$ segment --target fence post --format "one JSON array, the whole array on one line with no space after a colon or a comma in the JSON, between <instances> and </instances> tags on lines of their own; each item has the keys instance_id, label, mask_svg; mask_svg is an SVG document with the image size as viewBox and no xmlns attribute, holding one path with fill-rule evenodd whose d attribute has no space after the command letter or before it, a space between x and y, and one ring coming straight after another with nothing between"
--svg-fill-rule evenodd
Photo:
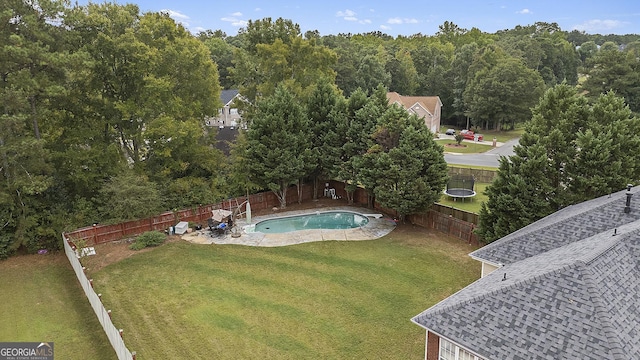
<instances>
[{"instance_id":1,"label":"fence post","mask_svg":"<svg viewBox=\"0 0 640 360\"><path fill-rule=\"evenodd\" d=\"M470 227L470 229L468 239L468 244L471 244L472 243L472 239L474 228L474 224L472 223Z\"/></svg>"}]
</instances>

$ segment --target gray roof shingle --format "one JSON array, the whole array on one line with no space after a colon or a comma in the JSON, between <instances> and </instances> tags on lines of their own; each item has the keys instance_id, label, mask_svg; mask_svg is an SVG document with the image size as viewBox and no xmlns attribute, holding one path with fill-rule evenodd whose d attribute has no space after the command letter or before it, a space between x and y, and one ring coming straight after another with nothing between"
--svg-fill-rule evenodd
<instances>
[{"instance_id":1,"label":"gray roof shingle","mask_svg":"<svg viewBox=\"0 0 640 360\"><path fill-rule=\"evenodd\" d=\"M619 192L567 207L471 253L473 258L495 264L509 264L594 235L603 231L640 219L640 208L638 194L631 204L631 212L627 214L623 212L626 201L626 189ZM631 188L631 193L636 193L640 187Z\"/></svg>"},{"instance_id":2,"label":"gray roof shingle","mask_svg":"<svg viewBox=\"0 0 640 360\"><path fill-rule=\"evenodd\" d=\"M223 105L223 106L228 104L239 94L239 90L235 89L230 89L232 90L222 90L220 94L220 99Z\"/></svg>"},{"instance_id":3,"label":"gray roof shingle","mask_svg":"<svg viewBox=\"0 0 640 360\"><path fill-rule=\"evenodd\" d=\"M614 194L573 206L558 212L496 242L501 243L514 253L503 252L497 248L484 252L476 251L476 258L487 257L505 265L413 318L413 322L469 349L488 359L640 359L640 230L640 207L634 205L629 215L623 212L626 191ZM518 242L537 242L536 247ZM615 237L612 228L617 228Z\"/></svg>"}]
</instances>

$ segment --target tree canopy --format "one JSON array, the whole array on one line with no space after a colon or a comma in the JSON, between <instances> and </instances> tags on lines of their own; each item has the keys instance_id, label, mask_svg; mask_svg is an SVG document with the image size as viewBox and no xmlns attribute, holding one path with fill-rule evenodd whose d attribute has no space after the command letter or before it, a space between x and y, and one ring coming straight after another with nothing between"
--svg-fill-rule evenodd
<instances>
[{"instance_id":1,"label":"tree canopy","mask_svg":"<svg viewBox=\"0 0 640 360\"><path fill-rule=\"evenodd\" d=\"M563 31L554 23L537 23L488 34L476 28L465 29L447 20L435 35L390 36L379 31L361 34L324 35L312 29L302 34L299 25L285 18L250 20L236 35L208 29L195 36L165 13L141 12L137 6L111 3L79 5L63 0L34 1L8 0L0 12L0 234L0 259L21 248L29 251L60 246L60 231L85 225L149 215L151 210L179 208L217 201L261 189L272 189L286 206L288 185L333 178L344 182L350 202L356 185L366 187L371 205L375 200L403 215L423 209L437 198L443 179L442 151L419 122L388 106L385 93L392 90L408 96L439 96L443 103L442 123L465 124L467 115L475 126L497 129L533 118L514 159L503 164L506 193L501 201L518 209L539 205L530 217L507 225L526 223L551 210L617 186L638 171L625 163L638 145L635 139L639 98L638 35L595 35ZM240 89L243 115L250 129L240 133L228 159L215 148L216 129L206 126L205 119L218 114L220 89ZM515 197L521 187L544 193L549 206L532 199ZM541 90L562 84L540 102ZM500 208L490 202L487 211L498 216ZM139 201L113 201L119 196L136 197ZM490 190L500 195L498 184ZM604 171L620 176L604 176Z\"/></svg>"},{"instance_id":2,"label":"tree canopy","mask_svg":"<svg viewBox=\"0 0 640 360\"><path fill-rule=\"evenodd\" d=\"M312 163L311 138L309 130L309 121L303 107L294 100L294 96L282 85L276 88L274 95L259 102L257 110L247 134L248 141L247 148L248 167L253 180L261 186L272 191L278 198L283 209L287 204L287 191L290 185L296 184L299 179L305 176L308 164Z\"/></svg>"},{"instance_id":3,"label":"tree canopy","mask_svg":"<svg viewBox=\"0 0 640 360\"><path fill-rule=\"evenodd\" d=\"M515 155L501 160L497 178L486 190L489 200L482 205L478 233L488 242L498 239L564 207L619 190L640 177L640 171L634 150L640 145L640 118L634 116L624 100L611 92L601 95L592 102L577 93L577 89L565 83L556 86L548 90L534 109L532 119L525 125L525 132L514 149Z\"/></svg>"}]
</instances>

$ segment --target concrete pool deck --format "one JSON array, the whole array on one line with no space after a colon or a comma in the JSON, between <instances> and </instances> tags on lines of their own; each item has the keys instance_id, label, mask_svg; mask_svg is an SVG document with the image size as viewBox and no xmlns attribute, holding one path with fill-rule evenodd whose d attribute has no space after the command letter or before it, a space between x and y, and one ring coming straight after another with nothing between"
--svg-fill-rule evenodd
<instances>
[{"instance_id":1,"label":"concrete pool deck","mask_svg":"<svg viewBox=\"0 0 640 360\"><path fill-rule=\"evenodd\" d=\"M236 228L240 236L234 238L231 233L221 235L212 234L208 228L183 235L182 239L193 243L204 244L229 244L270 247L284 246L309 242L325 241L329 240L346 241L373 240L388 234L396 227L396 223L389 217L366 208L345 206L338 206L334 207L324 207L320 209L311 209L280 212L252 217L252 224L268 219L273 218L329 211L351 211L367 216L369 222L360 228L332 230L320 229L296 231L292 232L267 234L259 232L246 233L243 229L247 224L244 219L239 220Z\"/></svg>"}]
</instances>

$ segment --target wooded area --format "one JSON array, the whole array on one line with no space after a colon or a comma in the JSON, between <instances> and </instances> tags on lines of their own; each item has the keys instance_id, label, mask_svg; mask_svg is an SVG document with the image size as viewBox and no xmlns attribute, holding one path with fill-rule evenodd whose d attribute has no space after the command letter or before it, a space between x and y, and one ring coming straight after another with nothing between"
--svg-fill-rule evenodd
<instances>
[{"instance_id":1,"label":"wooded area","mask_svg":"<svg viewBox=\"0 0 640 360\"><path fill-rule=\"evenodd\" d=\"M231 37L216 29L192 35L164 13L141 13L137 6L108 3L70 6L68 2L8 0L0 12L0 55L2 111L0 115L0 259L21 248L32 253L42 248L59 248L60 232L97 223L113 223L145 217L168 210L218 202L223 199L267 189L284 200L289 186L310 183L317 187L325 178L343 181L351 193L357 183L365 187L372 199L404 216L424 209L436 200L446 180L446 167L441 150L422 121L387 103L387 90L407 95L438 95L443 103L443 120L447 123L497 129L514 126L534 118L530 131L538 135L537 124L556 121L545 110L553 105L539 105L541 95L560 84L574 90L578 107L594 101L589 123L608 117L607 124L630 118L640 110L640 36L595 35L563 31L555 24L537 23L491 34L445 22L437 34L391 37L382 33L323 35L311 30L301 35L299 26L286 19L253 20ZM228 158L215 148L215 128L206 127L204 118L218 114L220 89L238 88L245 101L239 104L250 130L241 132ZM600 140L599 135L615 126L603 124L581 137L579 150ZM583 180L574 186L593 194L620 181L590 189ZM566 135L587 129L576 124L558 129ZM622 154L631 148L627 143L614 153ZM565 187L566 179L552 178ZM637 129L630 122L624 131ZM586 157L581 164L592 164Z\"/></svg>"}]
</instances>

